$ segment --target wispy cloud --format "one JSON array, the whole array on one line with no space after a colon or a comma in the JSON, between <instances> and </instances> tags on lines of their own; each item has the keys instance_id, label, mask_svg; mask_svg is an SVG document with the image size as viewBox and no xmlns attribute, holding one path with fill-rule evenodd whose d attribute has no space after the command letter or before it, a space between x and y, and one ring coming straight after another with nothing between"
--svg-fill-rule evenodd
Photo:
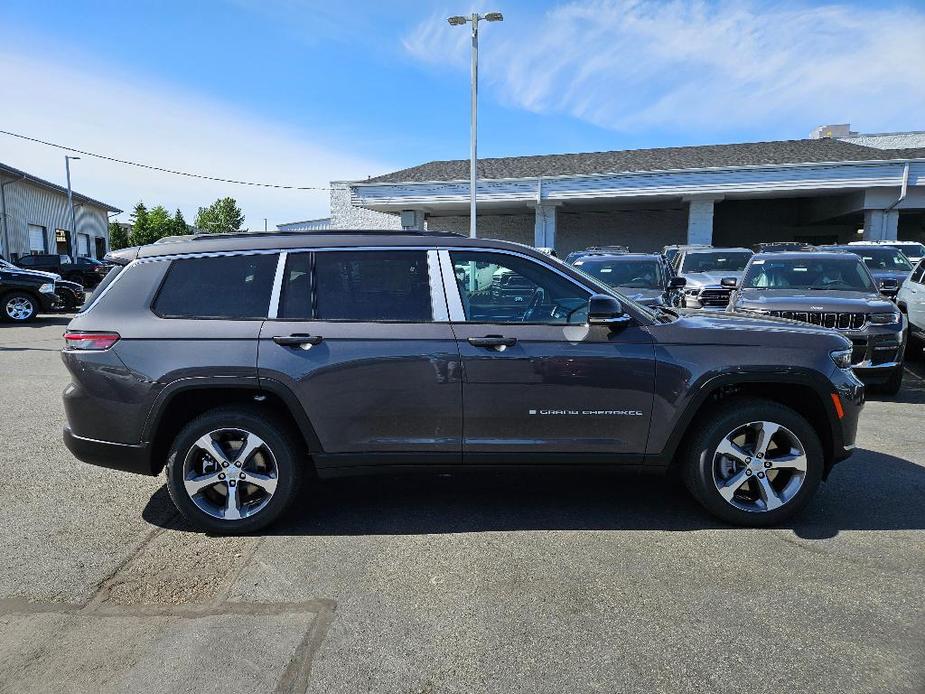
<instances>
[{"instance_id":1,"label":"wispy cloud","mask_svg":"<svg viewBox=\"0 0 925 694\"><path fill-rule=\"evenodd\" d=\"M4 74L4 99L17 107L5 109L0 117L3 129L130 160L225 178L327 188L330 181L374 175L397 168L326 143L324 133L283 126L273 115L248 112L231 103L208 99L198 94L136 75L118 74L92 64L72 68L60 62L37 60L19 53L0 52L0 74ZM285 191L237 186L160 174L86 157L72 167L75 190L129 210L137 200L180 208L191 222L198 207L227 194L238 199L250 228L262 228L266 217L269 224L327 215L329 208L328 191ZM0 135L0 161L63 184L63 152Z\"/></svg>"},{"instance_id":2,"label":"wispy cloud","mask_svg":"<svg viewBox=\"0 0 925 694\"><path fill-rule=\"evenodd\" d=\"M607 128L628 132L650 130L708 134L753 129L773 133L796 131L800 136L815 124L848 121L868 130L918 126L925 108L925 9L898 6L737 0L653 2L637 0L574 0L540 15L517 16L508 11L505 22L482 41L485 78L502 102L538 113L564 113ZM467 63L467 35L434 16L420 23L404 40L407 52L420 61L463 69Z\"/></svg>"}]
</instances>

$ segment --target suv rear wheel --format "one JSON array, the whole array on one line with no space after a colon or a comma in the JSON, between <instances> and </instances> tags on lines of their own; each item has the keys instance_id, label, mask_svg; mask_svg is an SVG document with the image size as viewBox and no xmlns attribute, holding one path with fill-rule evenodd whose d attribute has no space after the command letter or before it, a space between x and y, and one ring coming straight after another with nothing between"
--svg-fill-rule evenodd
<instances>
[{"instance_id":1,"label":"suv rear wheel","mask_svg":"<svg viewBox=\"0 0 925 694\"><path fill-rule=\"evenodd\" d=\"M175 505L185 518L199 529L224 534L255 532L271 524L287 509L298 492L303 474L303 463L297 453L301 448L289 429L255 409L240 407L211 410L193 420L177 436L168 456L167 468L169 493Z\"/></svg>"},{"instance_id":2,"label":"suv rear wheel","mask_svg":"<svg viewBox=\"0 0 925 694\"><path fill-rule=\"evenodd\" d=\"M734 524L752 526L776 525L801 509L814 493L822 477L824 462L821 444L811 425L794 410L774 402L754 399L729 401L710 413L710 417L700 422L683 455L682 465L685 484L698 501L715 516Z\"/></svg>"}]
</instances>

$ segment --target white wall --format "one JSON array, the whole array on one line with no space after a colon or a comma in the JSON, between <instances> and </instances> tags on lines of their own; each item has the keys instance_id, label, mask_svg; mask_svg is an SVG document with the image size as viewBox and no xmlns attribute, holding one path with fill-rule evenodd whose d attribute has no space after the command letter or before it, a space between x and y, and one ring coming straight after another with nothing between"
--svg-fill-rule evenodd
<instances>
[{"instance_id":1,"label":"white wall","mask_svg":"<svg viewBox=\"0 0 925 694\"><path fill-rule=\"evenodd\" d=\"M66 194L60 193L23 181L15 181L5 186L5 197L8 209L4 211L10 248L3 248L3 254L7 257L24 255L30 253L29 224L45 227L46 247L49 252L55 252L55 229L71 229L71 219L68 211ZM95 238L105 238L108 249L108 211L99 207L84 204L77 207L75 212L77 232L89 234L91 255L95 255ZM0 239L3 239L3 228L0 224ZM76 253L76 237L73 242ZM12 180L7 178L2 181Z\"/></svg>"}]
</instances>

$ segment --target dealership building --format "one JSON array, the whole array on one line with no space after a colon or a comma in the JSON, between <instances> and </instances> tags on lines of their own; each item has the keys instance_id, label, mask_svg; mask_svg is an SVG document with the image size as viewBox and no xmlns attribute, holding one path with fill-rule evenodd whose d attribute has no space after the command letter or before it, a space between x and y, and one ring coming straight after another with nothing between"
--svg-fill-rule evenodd
<instances>
[{"instance_id":1,"label":"dealership building","mask_svg":"<svg viewBox=\"0 0 925 694\"><path fill-rule=\"evenodd\" d=\"M108 250L109 236L109 213L121 212L114 206L72 191L76 229L72 229L72 217L68 208L67 189L22 170L0 163L0 257L13 260L26 255L41 253L58 253L76 256L102 258Z\"/></svg>"},{"instance_id":2,"label":"dealership building","mask_svg":"<svg viewBox=\"0 0 925 694\"><path fill-rule=\"evenodd\" d=\"M618 244L642 251L658 250L667 244L702 243L723 246L748 246L761 241L795 240L816 243L895 239L925 241L925 132L858 134L845 124L819 127L807 139L750 143L479 159L477 190L479 235L557 249L560 254L594 245ZM330 228L422 228L469 233L469 160L430 162L366 180L332 182Z\"/></svg>"}]
</instances>

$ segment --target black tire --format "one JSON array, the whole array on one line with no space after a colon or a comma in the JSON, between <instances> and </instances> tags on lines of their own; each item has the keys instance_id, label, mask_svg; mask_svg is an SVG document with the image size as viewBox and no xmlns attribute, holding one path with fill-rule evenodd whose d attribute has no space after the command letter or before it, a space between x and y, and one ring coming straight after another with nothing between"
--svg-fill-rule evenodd
<instances>
[{"instance_id":1,"label":"black tire","mask_svg":"<svg viewBox=\"0 0 925 694\"><path fill-rule=\"evenodd\" d=\"M244 534L258 531L270 525L284 513L296 497L303 481L307 458L302 455L305 448L300 438L285 425L257 408L238 406L211 410L199 416L181 430L170 449L167 462L168 491L173 502L182 515L198 529L217 534ZM251 515L234 520L215 517L196 504L186 489L184 473L187 456L195 456L198 451L197 444L205 435L218 430L242 430L261 438L276 464L275 490L264 506ZM213 495L230 489L227 482L220 482L211 487ZM246 466L234 474L248 470ZM247 482L240 482L242 491ZM252 454L249 459L256 460ZM225 469L235 470L233 466ZM216 467L215 472L222 472Z\"/></svg>"},{"instance_id":2,"label":"black tire","mask_svg":"<svg viewBox=\"0 0 925 694\"><path fill-rule=\"evenodd\" d=\"M824 457L819 438L810 424L797 412L776 402L750 398L736 398L719 405L693 424L693 431L680 455L680 469L685 486L705 509L718 518L735 525L763 527L779 524L799 511L810 499L818 487L824 471ZM762 421L772 422L783 426L797 437L805 452L806 468L801 487L787 502L773 510L751 511L738 508L721 496L714 478L714 457L719 445L729 433L749 423ZM758 483L756 479L745 484Z\"/></svg>"},{"instance_id":3,"label":"black tire","mask_svg":"<svg viewBox=\"0 0 925 694\"><path fill-rule=\"evenodd\" d=\"M0 316L5 321L17 323L25 323L34 320L38 314L40 303L35 297L27 292L13 291L5 294L0 301ZM30 312L23 314L21 310L14 309L12 305L15 301L19 307L28 306Z\"/></svg>"}]
</instances>

